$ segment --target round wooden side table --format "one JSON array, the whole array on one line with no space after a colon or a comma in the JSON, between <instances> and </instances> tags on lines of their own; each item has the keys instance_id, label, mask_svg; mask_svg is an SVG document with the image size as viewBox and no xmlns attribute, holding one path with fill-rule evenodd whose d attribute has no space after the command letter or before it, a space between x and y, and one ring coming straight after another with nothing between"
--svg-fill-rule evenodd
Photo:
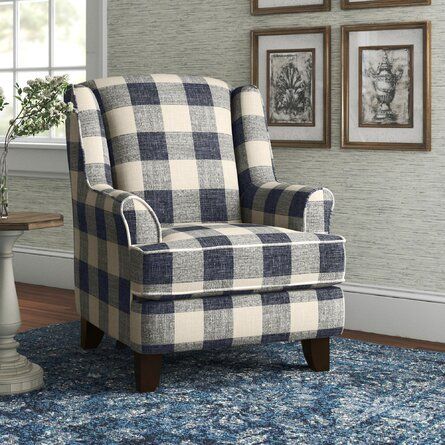
<instances>
[{"instance_id":1,"label":"round wooden side table","mask_svg":"<svg viewBox=\"0 0 445 445\"><path fill-rule=\"evenodd\" d=\"M20 313L15 285L12 260L13 256L13 246L18 237L22 235L24 231L38 229L63 226L63 216L58 214L31 212L13 212L5 219L0 219L0 395L9 395L27 392L41 388L43 381L43 371L41 367L31 362L17 352L18 343L13 339L21 324Z\"/></svg>"}]
</instances>

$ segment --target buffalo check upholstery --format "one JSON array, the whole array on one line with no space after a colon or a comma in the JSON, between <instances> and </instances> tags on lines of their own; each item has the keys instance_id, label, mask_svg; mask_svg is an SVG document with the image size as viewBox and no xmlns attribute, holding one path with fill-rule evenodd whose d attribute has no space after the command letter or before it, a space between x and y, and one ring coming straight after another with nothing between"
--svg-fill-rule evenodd
<instances>
[{"instance_id":1,"label":"buffalo check upholstery","mask_svg":"<svg viewBox=\"0 0 445 445\"><path fill-rule=\"evenodd\" d=\"M225 82L206 77L157 74L148 76L116 77L95 80L71 87L65 97L76 107L67 120L67 143L73 201L76 305L81 316L137 351L150 354L332 336L340 333L344 323L343 294L336 285L344 280L345 263L344 238L329 233L334 200L330 190L279 183L275 177L271 148L259 92L253 85L231 90Z\"/></svg>"},{"instance_id":2,"label":"buffalo check upholstery","mask_svg":"<svg viewBox=\"0 0 445 445\"><path fill-rule=\"evenodd\" d=\"M210 224L208 225L187 225L164 229L162 233L163 243L132 247L130 253L132 290L132 294L154 299L183 298L188 295L213 294L230 291L261 290L313 285L318 286L332 285L344 281L344 238L334 235L306 233L277 227L249 224Z\"/></svg>"},{"instance_id":3,"label":"buffalo check upholstery","mask_svg":"<svg viewBox=\"0 0 445 445\"><path fill-rule=\"evenodd\" d=\"M197 299L156 302L136 297L132 302L131 319L131 347L139 352L156 354L192 350L208 350L247 344L262 344L280 341L294 341L311 338L335 336L341 334L344 321L344 304L342 290L336 287L327 288L256 293L215 297L210 296Z\"/></svg>"},{"instance_id":4,"label":"buffalo check upholstery","mask_svg":"<svg viewBox=\"0 0 445 445\"><path fill-rule=\"evenodd\" d=\"M162 75L154 75L142 77L114 77L86 83L96 97L99 103L110 149L111 174L116 188L128 191L145 200L153 208L161 224L173 224L191 222L241 221L237 170L234 153L231 120L230 90L226 83L214 79L188 76Z\"/></svg>"},{"instance_id":5,"label":"buffalo check upholstery","mask_svg":"<svg viewBox=\"0 0 445 445\"><path fill-rule=\"evenodd\" d=\"M332 192L325 188L314 188L302 185L294 185L278 182L275 176L271 146L261 96L258 88L251 86L246 86L235 89L232 93L232 121L234 142L240 190L242 216L243 222L255 223L283 227L301 231L329 233L331 215L334 207L334 198Z\"/></svg>"}]
</instances>

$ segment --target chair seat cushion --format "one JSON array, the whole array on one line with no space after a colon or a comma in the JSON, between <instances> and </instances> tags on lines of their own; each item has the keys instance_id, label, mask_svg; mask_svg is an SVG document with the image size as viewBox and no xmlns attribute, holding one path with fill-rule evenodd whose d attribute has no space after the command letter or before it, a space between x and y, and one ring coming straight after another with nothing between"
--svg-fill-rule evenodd
<instances>
[{"instance_id":1,"label":"chair seat cushion","mask_svg":"<svg viewBox=\"0 0 445 445\"><path fill-rule=\"evenodd\" d=\"M237 291L274 290L297 287L326 287L344 281L345 266L344 238L336 235L299 232L288 229L262 225L217 223L219 224L190 224L171 227L163 229L162 243L130 247L132 294L156 300L181 298L185 296L214 295Z\"/></svg>"}]
</instances>

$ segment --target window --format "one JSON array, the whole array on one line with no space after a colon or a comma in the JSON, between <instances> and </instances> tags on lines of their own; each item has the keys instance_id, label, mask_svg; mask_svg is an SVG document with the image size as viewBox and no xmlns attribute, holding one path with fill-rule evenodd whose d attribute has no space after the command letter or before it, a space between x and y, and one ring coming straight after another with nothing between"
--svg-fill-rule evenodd
<instances>
[{"instance_id":1,"label":"window","mask_svg":"<svg viewBox=\"0 0 445 445\"><path fill-rule=\"evenodd\" d=\"M13 86L17 81L21 86L25 86L27 80L48 75L58 75L67 74L71 83L83 82L86 78L87 55L86 46L86 20L87 12L86 0L0 0L0 84L10 105L0 115L0 135L5 134L8 123L17 110L18 104L13 97L14 93ZM64 128L58 128L35 137L25 139L41 143L46 142L60 142L64 136Z\"/></svg>"}]
</instances>

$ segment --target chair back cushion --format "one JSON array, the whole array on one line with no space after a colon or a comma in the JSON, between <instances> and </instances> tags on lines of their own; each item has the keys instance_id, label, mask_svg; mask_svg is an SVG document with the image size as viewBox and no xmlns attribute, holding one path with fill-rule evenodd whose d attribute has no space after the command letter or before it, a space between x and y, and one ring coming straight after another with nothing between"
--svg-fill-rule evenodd
<instances>
[{"instance_id":1,"label":"chair back cushion","mask_svg":"<svg viewBox=\"0 0 445 445\"><path fill-rule=\"evenodd\" d=\"M110 77L85 83L95 95L102 114L108 145L113 183L114 188L131 192L143 198L153 208L162 225L192 222L240 221L239 191L231 125L230 89L225 82L207 77L185 76L159 74L146 76Z\"/></svg>"}]
</instances>

